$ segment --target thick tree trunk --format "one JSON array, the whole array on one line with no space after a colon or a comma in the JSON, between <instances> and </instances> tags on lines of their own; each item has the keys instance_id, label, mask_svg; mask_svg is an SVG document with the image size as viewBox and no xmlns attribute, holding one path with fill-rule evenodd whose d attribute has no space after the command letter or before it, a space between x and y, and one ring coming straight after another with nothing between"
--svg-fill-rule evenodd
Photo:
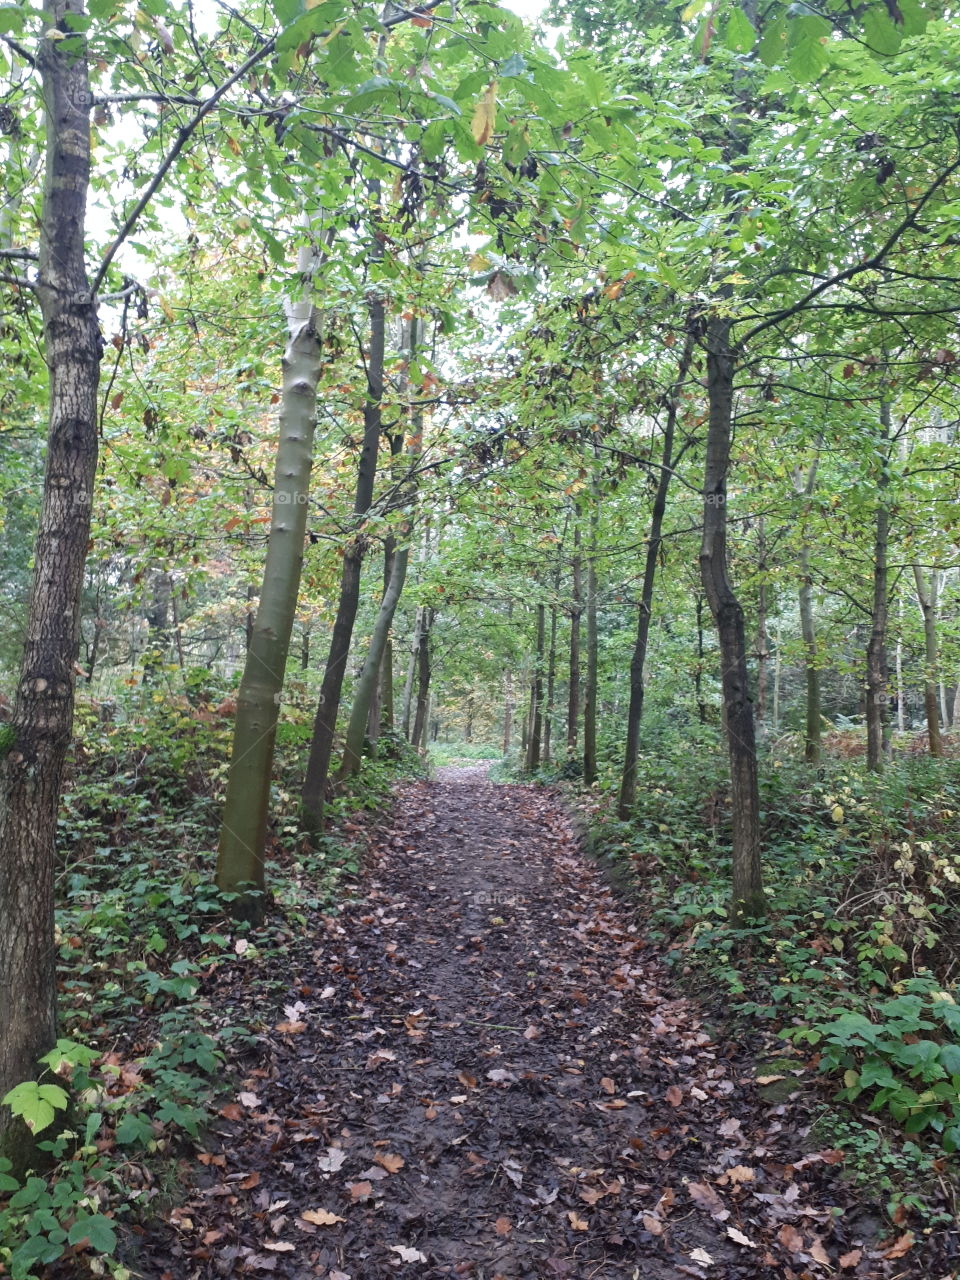
<instances>
[{"instance_id":1,"label":"thick tree trunk","mask_svg":"<svg viewBox=\"0 0 960 1280\"><path fill-rule=\"evenodd\" d=\"M888 592L888 550L890 517L886 497L889 480L889 460L887 450L891 429L890 402L882 401L880 409L881 428L880 445L883 455L882 467L877 483L878 495L874 539L874 586L871 619L871 632L867 650L866 702L867 750L867 769L881 773L889 742L887 633L889 605Z\"/></svg>"},{"instance_id":2,"label":"thick tree trunk","mask_svg":"<svg viewBox=\"0 0 960 1280\"><path fill-rule=\"evenodd\" d=\"M433 619L433 610L425 607L422 612L421 628L418 636L417 657L417 696L413 730L411 740L413 747L417 750L425 748L429 713L431 669L431 634Z\"/></svg>"},{"instance_id":3,"label":"thick tree trunk","mask_svg":"<svg viewBox=\"0 0 960 1280\"><path fill-rule=\"evenodd\" d=\"M938 706L939 663L937 624L939 573L935 567L931 570L929 586L925 581L922 567L914 565L914 574L918 601L923 619L925 644L924 687L924 699L930 754L935 757L942 757L943 753Z\"/></svg>"},{"instance_id":4,"label":"thick tree trunk","mask_svg":"<svg viewBox=\"0 0 960 1280\"><path fill-rule=\"evenodd\" d=\"M364 547L362 537L355 537L344 551L340 597L316 714L301 799L303 821L308 830L316 832L322 828L323 812L343 683L359 602L361 572ZM370 346L366 364L367 392L363 410L364 430L354 506L355 517L368 511L373 499L381 431L384 382L385 306L383 297L378 293L371 296L368 305L370 320Z\"/></svg>"},{"instance_id":5,"label":"thick tree trunk","mask_svg":"<svg viewBox=\"0 0 960 1280\"><path fill-rule=\"evenodd\" d=\"M580 531L578 523L574 529L574 553L572 561L572 601L570 615L569 670L566 742L568 755L573 756L577 751L581 693L580 650L581 619L583 610L582 591L582 563L580 553Z\"/></svg>"},{"instance_id":6,"label":"thick tree trunk","mask_svg":"<svg viewBox=\"0 0 960 1280\"><path fill-rule=\"evenodd\" d=\"M530 702L530 730L525 765L526 771L531 773L538 769L541 763L542 727L543 671L545 644L545 606L540 602L537 607L536 647L531 681Z\"/></svg>"},{"instance_id":7,"label":"thick tree trunk","mask_svg":"<svg viewBox=\"0 0 960 1280\"><path fill-rule=\"evenodd\" d=\"M709 319L707 331L707 375L709 414L704 489L703 528L700 561L702 583L717 629L720 654L725 728L730 763L732 818L732 892L731 915L734 920L765 915L766 905L762 884L759 800L754 720L749 688L743 612L729 577L727 558L727 489L733 428L733 382L735 362L730 343L730 321L722 316Z\"/></svg>"},{"instance_id":8,"label":"thick tree trunk","mask_svg":"<svg viewBox=\"0 0 960 1280\"><path fill-rule=\"evenodd\" d=\"M97 459L97 396L101 350L95 298L91 296L84 258L84 220L90 168L89 89L86 59L74 40L41 39L36 56L42 79L47 143L38 278L46 360L50 375L47 454L24 647L11 720L15 738L0 762L0 1067L0 1097L36 1072L38 1058L53 1048L56 1035L54 888L56 822L65 759L73 731L74 667L80 643L79 613ZM0 1153L11 1159L18 1174L35 1159L35 1146L25 1126L0 1106ZM83 14L81 0L51 0L43 24L49 31L70 33L69 16Z\"/></svg>"},{"instance_id":9,"label":"thick tree trunk","mask_svg":"<svg viewBox=\"0 0 960 1280\"><path fill-rule=\"evenodd\" d=\"M407 547L394 551L391 576L379 610L365 662L354 691L354 699L347 731L345 748L340 771L341 778L355 774L360 770L364 737L370 706L379 681L382 662L394 616L405 581L409 552Z\"/></svg>"},{"instance_id":10,"label":"thick tree trunk","mask_svg":"<svg viewBox=\"0 0 960 1280\"><path fill-rule=\"evenodd\" d=\"M591 786L597 779L597 726L598 670L597 593L597 573L596 566L597 544L597 516L595 506L591 514L591 542L587 567L587 664L583 722L584 753L583 758L583 774L586 785Z\"/></svg>"},{"instance_id":11,"label":"thick tree trunk","mask_svg":"<svg viewBox=\"0 0 960 1280\"><path fill-rule=\"evenodd\" d=\"M674 384L667 399L667 413L662 444L660 469L652 509L638 616L637 633L630 666L630 692L624 762L618 801L618 816L626 821L635 803L640 731L644 699L644 670L648 642L657 565L662 544L662 530L673 463L673 445L681 391L688 372L693 353L693 339L691 334L686 340Z\"/></svg>"},{"instance_id":12,"label":"thick tree trunk","mask_svg":"<svg viewBox=\"0 0 960 1280\"><path fill-rule=\"evenodd\" d=\"M263 917L264 860L275 738L287 658L295 619L302 568L321 362L316 313L308 300L289 310L289 337L283 360L283 382L271 525L257 610L238 693L228 785L219 840L216 884L222 891L237 895L230 906L234 915L259 922ZM301 255L301 267L309 270L310 250Z\"/></svg>"}]
</instances>

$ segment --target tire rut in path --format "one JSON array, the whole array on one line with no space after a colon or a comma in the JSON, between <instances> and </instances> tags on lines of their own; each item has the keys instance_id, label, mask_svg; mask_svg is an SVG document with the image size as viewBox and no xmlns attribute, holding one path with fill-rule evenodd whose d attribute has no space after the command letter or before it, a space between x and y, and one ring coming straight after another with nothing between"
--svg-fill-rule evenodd
<instances>
[{"instance_id":1,"label":"tire rut in path","mask_svg":"<svg viewBox=\"0 0 960 1280\"><path fill-rule=\"evenodd\" d=\"M357 901L290 957L296 967L284 1019L240 1095L244 1123L230 1105L218 1129L222 1150L187 1204L172 1214L177 1233L166 1273L173 1280L268 1274L289 1278L471 1277L475 1280L610 1280L823 1275L843 1257L846 1275L881 1276L889 1270L828 1207L834 1172L820 1156L806 1157L784 1107L765 1108L736 1049L715 1042L690 1003L666 991L664 974L595 867L584 858L558 800L539 788L495 785L473 767L400 788L389 831L379 839Z\"/></svg>"}]
</instances>

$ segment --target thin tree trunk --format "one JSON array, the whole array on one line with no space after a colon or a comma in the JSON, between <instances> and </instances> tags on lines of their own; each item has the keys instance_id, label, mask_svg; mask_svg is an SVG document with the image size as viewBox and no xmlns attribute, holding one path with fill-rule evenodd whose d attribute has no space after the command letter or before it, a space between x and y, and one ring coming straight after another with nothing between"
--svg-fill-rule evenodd
<instances>
[{"instance_id":1,"label":"thin tree trunk","mask_svg":"<svg viewBox=\"0 0 960 1280\"><path fill-rule=\"evenodd\" d=\"M363 536L356 536L344 550L340 596L314 724L301 800L303 820L307 829L316 832L322 828L326 791L344 677L359 603L361 571L364 549ZM384 383L385 307L383 296L378 292L369 299L370 343L367 361L367 392L363 410L364 430L354 506L354 516L362 516L372 504L381 431Z\"/></svg>"},{"instance_id":2,"label":"thin tree trunk","mask_svg":"<svg viewBox=\"0 0 960 1280\"><path fill-rule=\"evenodd\" d=\"M311 632L309 627L305 627L301 633L300 662L301 670L306 672L309 668L310 658Z\"/></svg>"},{"instance_id":3,"label":"thin tree trunk","mask_svg":"<svg viewBox=\"0 0 960 1280\"><path fill-rule=\"evenodd\" d=\"M695 599L696 628L697 634L697 662L695 667L694 682L699 721L702 725L707 723L707 708L702 689L703 682L704 660L703 596L698 593Z\"/></svg>"},{"instance_id":4,"label":"thin tree trunk","mask_svg":"<svg viewBox=\"0 0 960 1280\"><path fill-rule=\"evenodd\" d=\"M917 596L923 620L925 645L924 684L924 700L929 742L929 754L934 757L942 757L943 753L938 704L939 662L937 622L939 575L936 567L931 570L929 586L925 581L922 568L915 564L914 571Z\"/></svg>"},{"instance_id":5,"label":"thin tree trunk","mask_svg":"<svg viewBox=\"0 0 960 1280\"><path fill-rule=\"evenodd\" d=\"M898 609L898 628L895 655L896 693L897 703L897 726L900 733L904 733L906 728L905 709L905 689L903 675L903 601L902 594L898 593L897 603Z\"/></svg>"},{"instance_id":6,"label":"thin tree trunk","mask_svg":"<svg viewBox=\"0 0 960 1280\"><path fill-rule=\"evenodd\" d=\"M760 515L757 527L758 549L758 570L759 574L758 589L757 660L757 685L756 726L759 733L763 734L767 715L767 695L769 651L769 638L767 628L767 578L766 545L764 519Z\"/></svg>"},{"instance_id":7,"label":"thin tree trunk","mask_svg":"<svg viewBox=\"0 0 960 1280\"><path fill-rule=\"evenodd\" d=\"M411 733L411 720L413 712L413 695L424 609L419 606L416 611L414 637L409 656L408 667L403 696L401 725L403 736L408 742L412 742Z\"/></svg>"},{"instance_id":8,"label":"thin tree trunk","mask_svg":"<svg viewBox=\"0 0 960 1280\"><path fill-rule=\"evenodd\" d=\"M221 891L237 895L230 907L233 915L259 922L263 918L264 860L275 737L287 658L297 608L307 522L309 486L317 408L317 388L321 367L316 313L308 298L288 309L289 338L283 360L283 383L271 524L257 611L238 692L229 775L219 842L216 882ZM301 270L308 273L314 252L308 248L301 251Z\"/></svg>"},{"instance_id":9,"label":"thin tree trunk","mask_svg":"<svg viewBox=\"0 0 960 1280\"><path fill-rule=\"evenodd\" d=\"M818 764L821 756L822 725L820 673L817 651L816 622L814 610L810 550L805 518L801 534L800 559L800 583L798 595L801 635L803 646L806 692L805 715L804 758L807 763ZM799 472L795 473L795 486L808 507L814 492L819 459L819 441L817 453L809 469L805 482L800 481Z\"/></svg>"},{"instance_id":10,"label":"thin tree trunk","mask_svg":"<svg viewBox=\"0 0 960 1280\"><path fill-rule=\"evenodd\" d=\"M597 495L594 493L594 505L591 512L591 535L587 571L587 664L583 722L584 753L583 760L583 780L588 787L597 780L597 722L598 676L597 589L596 557L598 548L597 529L598 520L596 508Z\"/></svg>"},{"instance_id":11,"label":"thin tree trunk","mask_svg":"<svg viewBox=\"0 0 960 1280\"><path fill-rule=\"evenodd\" d=\"M782 653L781 634L778 627L776 634L775 642L776 646L775 651L773 701L773 730L775 734L779 731L780 721L781 680L782 674Z\"/></svg>"},{"instance_id":12,"label":"thin tree trunk","mask_svg":"<svg viewBox=\"0 0 960 1280\"><path fill-rule=\"evenodd\" d=\"M80 606L97 460L97 402L101 349L96 307L85 268L84 222L90 170L89 81L82 40L43 38L37 46L37 63L42 79L46 136L45 179L41 216L38 282L46 361L50 374L47 454L24 644L11 721L13 741L0 761L0 1012L0 1099L19 1082L35 1075L38 1058L53 1048L56 1036L54 886L56 823L65 759L73 732L74 670L80 642ZM0 1106L0 1154L10 1159L17 1176L37 1157L34 1142L25 1125ZM51 0L44 19L45 30L63 36L74 32L69 19L83 14L82 0Z\"/></svg>"},{"instance_id":13,"label":"thin tree trunk","mask_svg":"<svg viewBox=\"0 0 960 1280\"><path fill-rule=\"evenodd\" d=\"M546 703L544 720L543 741L543 750L542 754L544 763L549 764L551 760L556 683L558 614L556 604L551 604L550 636L548 654Z\"/></svg>"},{"instance_id":14,"label":"thin tree trunk","mask_svg":"<svg viewBox=\"0 0 960 1280\"><path fill-rule=\"evenodd\" d=\"M582 592L582 562L580 554L581 538L578 522L574 528L574 552L572 562L572 604L570 616L569 671L566 741L568 755L573 756L577 751L580 708L580 636L583 607Z\"/></svg>"},{"instance_id":15,"label":"thin tree trunk","mask_svg":"<svg viewBox=\"0 0 960 1280\"><path fill-rule=\"evenodd\" d=\"M354 691L354 700L347 731L345 748L340 771L340 778L355 774L360 770L364 736L371 702L379 681L381 666L394 616L405 581L409 552L407 548L395 550L390 580L382 601L363 668Z\"/></svg>"},{"instance_id":16,"label":"thin tree trunk","mask_svg":"<svg viewBox=\"0 0 960 1280\"><path fill-rule=\"evenodd\" d=\"M888 708L888 667L886 642L888 619L888 550L890 517L886 497L889 480L889 460L886 451L891 431L891 414L889 401L883 400L880 407L882 462L881 471L877 481L878 497L874 537L874 586L871 619L871 632L867 650L866 704L867 744L867 768L874 772L881 772L889 741Z\"/></svg>"},{"instance_id":17,"label":"thin tree trunk","mask_svg":"<svg viewBox=\"0 0 960 1280\"><path fill-rule=\"evenodd\" d=\"M709 319L707 329L707 377L709 412L704 489L703 530L700 557L702 583L717 629L720 655L725 729L730 764L732 821L732 892L731 915L734 920L765 915L766 907L760 857L760 818L754 721L749 688L743 612L730 580L727 559L727 487L732 439L734 358L730 343L730 320L721 316Z\"/></svg>"},{"instance_id":18,"label":"thin tree trunk","mask_svg":"<svg viewBox=\"0 0 960 1280\"><path fill-rule=\"evenodd\" d=\"M411 742L416 751L426 747L430 699L431 661L431 633L434 613L432 609L424 607L417 652L418 681L415 718Z\"/></svg>"},{"instance_id":19,"label":"thin tree trunk","mask_svg":"<svg viewBox=\"0 0 960 1280\"><path fill-rule=\"evenodd\" d=\"M514 709L513 692L513 675L512 668L508 666L504 674L504 704L502 750L505 757L509 755L511 744L513 713Z\"/></svg>"},{"instance_id":20,"label":"thin tree trunk","mask_svg":"<svg viewBox=\"0 0 960 1280\"><path fill-rule=\"evenodd\" d=\"M545 644L545 606L540 602L537 607L536 647L531 682L530 707L530 732L525 764L526 771L531 773L540 767L541 760L542 726L543 671Z\"/></svg>"},{"instance_id":21,"label":"thin tree trunk","mask_svg":"<svg viewBox=\"0 0 960 1280\"><path fill-rule=\"evenodd\" d=\"M667 398L667 413L662 444L660 470L653 502L638 615L637 632L630 666L630 692L624 762L618 801L618 816L625 821L629 817L635 802L640 730L644 699L644 674L657 566L662 544L662 530L673 463L673 445L681 391L693 356L693 336L688 332L674 384Z\"/></svg>"}]
</instances>

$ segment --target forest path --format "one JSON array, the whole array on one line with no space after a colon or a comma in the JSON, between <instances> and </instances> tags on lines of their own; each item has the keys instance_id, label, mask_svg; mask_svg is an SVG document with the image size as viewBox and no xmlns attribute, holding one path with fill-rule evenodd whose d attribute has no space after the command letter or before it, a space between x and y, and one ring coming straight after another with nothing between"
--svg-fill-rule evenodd
<instances>
[{"instance_id":1,"label":"forest path","mask_svg":"<svg viewBox=\"0 0 960 1280\"><path fill-rule=\"evenodd\" d=\"M854 1209L837 1218L829 1205L850 1203L828 1152L805 1155L803 1113L761 1100L744 1050L712 1039L693 1004L670 993L663 969L594 865L585 858L558 799L540 788L492 784L477 767L443 770L434 781L405 784L398 793L390 828L378 837L358 900L291 949L292 979L286 1006L236 1100L220 1114L196 1188L169 1219L175 1230L157 1274L175 1280L271 1274L291 1280L378 1280L388 1276L485 1280L678 1280L682 1277L790 1277L907 1275L903 1264L860 1245Z\"/></svg>"}]
</instances>

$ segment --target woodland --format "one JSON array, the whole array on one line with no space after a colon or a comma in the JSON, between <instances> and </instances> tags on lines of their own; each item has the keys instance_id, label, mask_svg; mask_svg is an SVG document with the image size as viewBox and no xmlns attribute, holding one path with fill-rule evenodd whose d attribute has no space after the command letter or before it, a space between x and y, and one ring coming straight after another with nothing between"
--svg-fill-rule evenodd
<instances>
[{"instance_id":1,"label":"woodland","mask_svg":"<svg viewBox=\"0 0 960 1280\"><path fill-rule=\"evenodd\" d=\"M956 1277L960 1263L955 1219L960 1135L960 514L960 11L932 0L556 0L515 10L483 0L235 0L53 0L0 8L0 1276L173 1280L259 1274L349 1280L385 1277Z\"/></svg>"}]
</instances>

